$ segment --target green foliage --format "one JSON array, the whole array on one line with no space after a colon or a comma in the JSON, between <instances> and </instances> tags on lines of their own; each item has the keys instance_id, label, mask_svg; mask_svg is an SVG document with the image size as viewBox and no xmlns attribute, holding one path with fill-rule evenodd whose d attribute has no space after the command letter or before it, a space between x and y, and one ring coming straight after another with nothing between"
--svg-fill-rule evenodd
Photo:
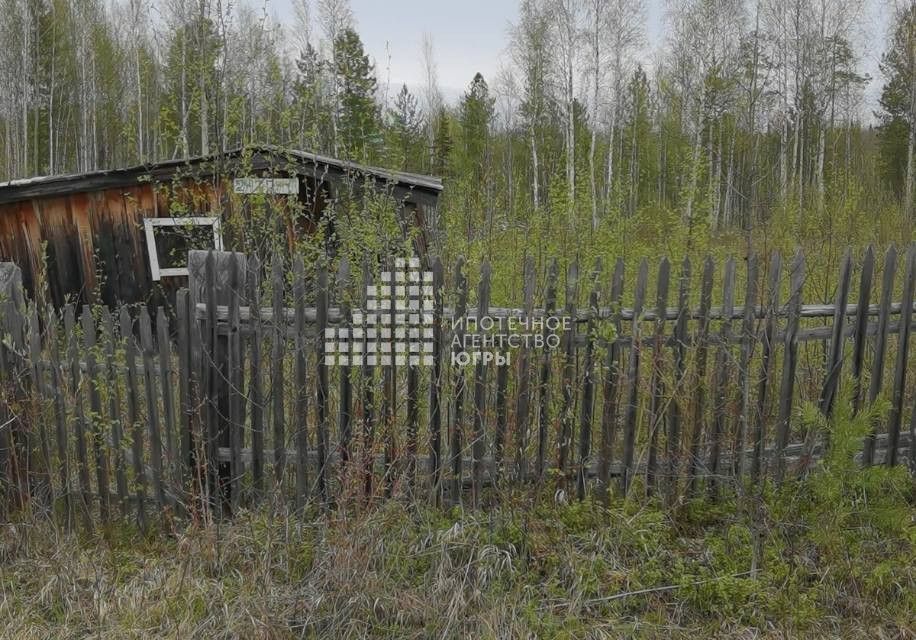
<instances>
[{"instance_id":1,"label":"green foliage","mask_svg":"<svg viewBox=\"0 0 916 640\"><path fill-rule=\"evenodd\" d=\"M881 169L884 177L893 187L899 195L903 195L907 168L908 140L916 111L916 105L912 104L913 96L912 88L916 82L916 58L913 53L916 46L916 7L909 5L898 13L888 49L882 57L880 67L887 80L882 90L880 101L882 110L879 115L881 122L879 133Z\"/></svg>"},{"instance_id":2,"label":"green foliage","mask_svg":"<svg viewBox=\"0 0 916 640\"><path fill-rule=\"evenodd\" d=\"M378 108L375 101L376 83L373 66L364 51L362 42L358 34L352 29L345 29L334 42L334 50L336 93L337 150L343 157L364 162L375 156L375 151L380 145Z\"/></svg>"}]
</instances>

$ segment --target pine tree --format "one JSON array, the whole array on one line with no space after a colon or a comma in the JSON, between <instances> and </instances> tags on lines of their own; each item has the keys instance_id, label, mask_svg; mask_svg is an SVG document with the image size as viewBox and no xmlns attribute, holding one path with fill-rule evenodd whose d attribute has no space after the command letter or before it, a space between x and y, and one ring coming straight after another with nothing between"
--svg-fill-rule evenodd
<instances>
[{"instance_id":1,"label":"pine tree","mask_svg":"<svg viewBox=\"0 0 916 640\"><path fill-rule=\"evenodd\" d=\"M880 100L882 110L878 115L881 121L879 132L881 165L883 174L900 196L904 197L904 207L908 214L912 211L914 168L914 138L916 134L916 6L911 5L899 14L888 51L882 56L881 69L888 80L883 88Z\"/></svg>"},{"instance_id":2,"label":"pine tree","mask_svg":"<svg viewBox=\"0 0 916 640\"><path fill-rule=\"evenodd\" d=\"M302 148L331 154L333 142L327 134L333 129L329 126L330 114L324 98L323 68L324 64L315 48L308 42L296 61L297 75L293 89L294 110L296 114L297 124L298 145Z\"/></svg>"},{"instance_id":3,"label":"pine tree","mask_svg":"<svg viewBox=\"0 0 916 640\"><path fill-rule=\"evenodd\" d=\"M471 171L476 174L476 178L480 179L484 170L485 158L490 136L490 128L495 100L490 96L488 86L482 74L477 73L474 77L462 99L459 109L459 115L461 127L461 154L463 168Z\"/></svg>"},{"instance_id":4,"label":"pine tree","mask_svg":"<svg viewBox=\"0 0 916 640\"><path fill-rule=\"evenodd\" d=\"M450 157L453 147L453 141L451 133L451 124L448 112L444 109L440 109L439 113L436 118L436 128L433 143L433 164L432 169L433 173L439 176L446 177L451 175L451 168Z\"/></svg>"},{"instance_id":5,"label":"pine tree","mask_svg":"<svg viewBox=\"0 0 916 640\"><path fill-rule=\"evenodd\" d=\"M388 110L391 133L391 141L389 145L389 157L394 164L406 170L420 170L423 159L423 133L425 126L425 121L417 100L409 91L406 85L403 85L395 100L394 106Z\"/></svg>"},{"instance_id":6,"label":"pine tree","mask_svg":"<svg viewBox=\"0 0 916 640\"><path fill-rule=\"evenodd\" d=\"M377 84L373 67L364 51L363 45L357 33L348 27L339 35L334 44L336 65L335 73L338 101L337 125L338 147L344 157L364 161L372 161L380 145L380 130L377 104L375 99Z\"/></svg>"}]
</instances>

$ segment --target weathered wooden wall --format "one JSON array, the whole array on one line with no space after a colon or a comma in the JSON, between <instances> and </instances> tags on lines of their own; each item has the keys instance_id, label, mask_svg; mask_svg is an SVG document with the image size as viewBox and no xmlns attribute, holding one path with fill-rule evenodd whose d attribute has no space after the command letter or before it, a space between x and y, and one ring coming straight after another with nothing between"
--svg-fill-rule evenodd
<instances>
[{"instance_id":1,"label":"weathered wooden wall","mask_svg":"<svg viewBox=\"0 0 916 640\"><path fill-rule=\"evenodd\" d=\"M24 201L0 203L0 260L13 262L22 269L24 286L30 297L47 301L58 308L69 302L78 305L99 303L110 305L142 302L172 306L176 290L187 285L187 277L165 277L157 283L152 280L143 225L143 218L171 216L172 199L181 199L180 209L196 215L220 215L224 220L232 216L235 201L227 196L229 180L203 182L188 180L178 186L163 187L152 183L48 197L37 197ZM275 231L291 248L300 234L315 232L318 227L314 220L306 219L304 223L294 223L286 216L279 220ZM407 223L423 227L429 208L411 203L405 206ZM223 226L226 248L240 248L242 239L236 236L245 230ZM306 208L307 213L321 214L310 210L326 206L324 199L317 203L309 196L312 206ZM430 243L424 233L417 250L425 254ZM36 288L42 279L44 284L40 293ZM247 213L243 204L242 215Z\"/></svg>"},{"instance_id":2,"label":"weathered wooden wall","mask_svg":"<svg viewBox=\"0 0 916 640\"><path fill-rule=\"evenodd\" d=\"M184 283L164 281L161 291L153 286L143 230L143 218L168 215L168 200L149 183L132 187L122 187L4 204L0 204L0 258L16 263L23 270L23 282L30 298L43 298L60 308L67 302L109 304L143 302L162 303L164 293ZM45 291L39 291L40 271L45 268Z\"/></svg>"}]
</instances>

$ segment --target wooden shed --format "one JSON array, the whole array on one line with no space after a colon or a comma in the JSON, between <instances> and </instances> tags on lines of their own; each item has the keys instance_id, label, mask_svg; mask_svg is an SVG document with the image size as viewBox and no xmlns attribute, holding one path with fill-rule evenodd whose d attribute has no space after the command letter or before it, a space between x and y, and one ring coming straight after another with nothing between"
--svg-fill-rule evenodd
<instances>
[{"instance_id":1,"label":"wooden shed","mask_svg":"<svg viewBox=\"0 0 916 640\"><path fill-rule=\"evenodd\" d=\"M184 261L187 249L208 247L247 251L257 246L257 234L289 247L320 229L329 236L327 220L327 212L347 202L365 200L369 192L390 202L406 234L409 230L417 251L425 252L438 244L437 201L443 186L438 178L363 166L302 151L261 146L183 160L173 160L120 169L16 180L0 184L0 260L14 262L21 268L26 292L35 297L37 284L46 281L47 301L53 304L99 302L108 304L165 301L186 282ZM168 233L181 228L180 236Z\"/></svg>"}]
</instances>

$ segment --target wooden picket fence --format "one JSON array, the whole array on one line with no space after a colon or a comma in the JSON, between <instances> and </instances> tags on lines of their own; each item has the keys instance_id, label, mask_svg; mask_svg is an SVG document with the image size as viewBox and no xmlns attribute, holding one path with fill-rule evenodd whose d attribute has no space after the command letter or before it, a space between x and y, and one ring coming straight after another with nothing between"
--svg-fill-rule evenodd
<instances>
[{"instance_id":1,"label":"wooden picket fence","mask_svg":"<svg viewBox=\"0 0 916 640\"><path fill-rule=\"evenodd\" d=\"M891 410L863 442L859 462L894 465L914 456L916 365L908 348L913 327L916 244L901 257L892 246L879 261L871 247L857 260L849 253L842 259L833 300L804 305L805 259L799 252L785 264L778 254L739 261L729 259L720 267L709 257L694 276L689 260L675 267L664 258L656 269L652 299L649 262L642 260L627 274L623 259L582 273L575 261L567 264L562 299L558 261L547 262L540 287L533 258L522 264L518 308L490 306L490 267L482 263L476 288L471 287L462 260L448 273L437 259L427 266L433 275L432 365L325 365L325 329L351 327L381 267L364 263L355 275L343 259L332 274L324 263L306 266L300 255L288 270L279 256L264 268L256 257L224 252L191 252L189 288L179 291L174 309L138 307L39 310L14 291L0 302L2 401L0 420L0 517L25 507L42 506L69 525L93 527L117 518L134 519L143 527L157 518L227 514L241 508L307 508L394 498L481 508L516 490L561 490L572 496L657 493L672 500L776 482L811 468L828 445L824 433L799 419L801 403L812 403L827 417L841 401L857 412L886 397ZM507 366L453 364L454 339L474 327L455 318L571 318L556 348L523 346L510 352Z\"/></svg>"}]
</instances>

